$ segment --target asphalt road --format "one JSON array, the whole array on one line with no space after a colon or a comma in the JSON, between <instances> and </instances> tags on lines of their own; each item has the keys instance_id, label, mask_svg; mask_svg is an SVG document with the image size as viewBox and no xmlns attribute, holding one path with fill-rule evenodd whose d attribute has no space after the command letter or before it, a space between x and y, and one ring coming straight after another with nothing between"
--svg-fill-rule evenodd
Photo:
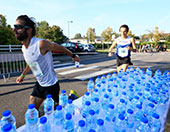
<instances>
[{"instance_id":1,"label":"asphalt road","mask_svg":"<svg viewBox=\"0 0 170 132\"><path fill-rule=\"evenodd\" d=\"M101 71L112 68L112 69L116 69L116 64L115 55L112 57L107 57L107 54L101 53L95 54L97 53L91 53L89 54L79 54L81 60L81 64L80 68L83 67L91 67L87 70L74 72L72 71L76 70L72 63L72 61L70 57L63 55L60 56L56 55L54 57L55 66L57 75L59 80L61 89L66 89L68 95L71 89L75 90L79 95L80 96L82 96L86 90L86 86L88 78L87 80L81 80L74 77L76 77L85 75ZM5 110L9 109L15 117L17 121L17 128L25 123L24 118L24 114L27 109L29 96L32 91L34 85L35 79L32 74L30 74L26 76L25 81L21 84L16 84L15 79L16 81L16 76L12 77L5 83L3 79L0 79L0 113L1 113ZM138 65L139 66L144 69L145 69L149 66L155 73L155 70L159 69L163 72L167 70L170 70L170 52L160 52L158 53L136 53L132 54L132 61L134 65L133 66L135 69ZM166 132L170 131L169 127L170 121L170 115L169 113L167 119ZM70 74L66 73L67 71L71 71Z\"/></svg>"}]
</instances>

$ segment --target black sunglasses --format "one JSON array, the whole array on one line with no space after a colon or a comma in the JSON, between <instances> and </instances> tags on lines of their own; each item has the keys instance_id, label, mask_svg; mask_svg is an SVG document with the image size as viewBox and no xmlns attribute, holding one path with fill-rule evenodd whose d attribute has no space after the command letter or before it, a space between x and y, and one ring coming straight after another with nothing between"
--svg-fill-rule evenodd
<instances>
[{"instance_id":1,"label":"black sunglasses","mask_svg":"<svg viewBox=\"0 0 170 132\"><path fill-rule=\"evenodd\" d=\"M26 28L27 29L31 27L29 26L25 26L27 25L22 26L24 25L15 24L14 27L14 28L19 29Z\"/></svg>"}]
</instances>

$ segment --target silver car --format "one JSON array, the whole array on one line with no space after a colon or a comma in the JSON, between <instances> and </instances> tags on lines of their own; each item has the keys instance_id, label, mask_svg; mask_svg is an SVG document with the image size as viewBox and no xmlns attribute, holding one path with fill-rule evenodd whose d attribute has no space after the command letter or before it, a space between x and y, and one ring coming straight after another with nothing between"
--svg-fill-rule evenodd
<instances>
[{"instance_id":1,"label":"silver car","mask_svg":"<svg viewBox=\"0 0 170 132\"><path fill-rule=\"evenodd\" d=\"M84 44L83 47L85 52L94 52L96 50L94 46L91 44Z\"/></svg>"}]
</instances>

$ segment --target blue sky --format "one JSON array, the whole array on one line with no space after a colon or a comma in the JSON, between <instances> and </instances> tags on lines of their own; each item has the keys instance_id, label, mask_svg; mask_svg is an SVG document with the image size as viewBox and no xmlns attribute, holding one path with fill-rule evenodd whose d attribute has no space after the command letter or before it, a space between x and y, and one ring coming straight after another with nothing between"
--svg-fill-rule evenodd
<instances>
[{"instance_id":1,"label":"blue sky","mask_svg":"<svg viewBox=\"0 0 170 132\"><path fill-rule=\"evenodd\" d=\"M44 20L48 22L50 26L55 25L60 26L66 36L68 36L68 21L73 21L73 23L70 23L70 37L74 37L75 33L80 33L85 36L88 28L91 27L96 29L96 33L99 37L104 29L105 30L109 25L113 30L118 33L120 25L125 24L129 25L129 27L133 34L140 35L148 33L146 30L153 31L155 26L158 26L160 31L162 31L166 33L170 33L170 10L169 6L170 4L170 0L0 0L0 14L6 16L7 22L8 24L13 25L17 17L17 16L25 14L36 19L37 22L44 21Z\"/></svg>"}]
</instances>

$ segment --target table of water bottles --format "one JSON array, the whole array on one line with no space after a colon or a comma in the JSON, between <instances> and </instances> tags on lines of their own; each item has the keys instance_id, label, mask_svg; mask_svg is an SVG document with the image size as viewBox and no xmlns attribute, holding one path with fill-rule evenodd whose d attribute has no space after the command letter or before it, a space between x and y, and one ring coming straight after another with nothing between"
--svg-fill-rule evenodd
<instances>
[{"instance_id":1,"label":"table of water bottles","mask_svg":"<svg viewBox=\"0 0 170 132\"><path fill-rule=\"evenodd\" d=\"M41 132L47 132L51 126L51 132L64 132L62 131L71 132L163 132L165 128L166 119L169 107L170 102L169 98L170 94L169 86L170 88L170 75L168 70L163 73L158 69L153 73L150 67L147 68L146 71L138 67L135 69L132 67L125 72L120 71L119 73L110 73L106 75L98 76L95 80L89 79L87 86L87 92L81 97L73 101L73 102L67 99L68 97L65 90L62 90L59 101L60 105L56 109L51 115L48 115L48 111L45 111L47 119L49 124L45 131ZM19 132L26 132L26 125L24 125L16 130ZM42 116L38 122L37 127L43 124L46 120L41 120Z\"/></svg>"}]
</instances>

